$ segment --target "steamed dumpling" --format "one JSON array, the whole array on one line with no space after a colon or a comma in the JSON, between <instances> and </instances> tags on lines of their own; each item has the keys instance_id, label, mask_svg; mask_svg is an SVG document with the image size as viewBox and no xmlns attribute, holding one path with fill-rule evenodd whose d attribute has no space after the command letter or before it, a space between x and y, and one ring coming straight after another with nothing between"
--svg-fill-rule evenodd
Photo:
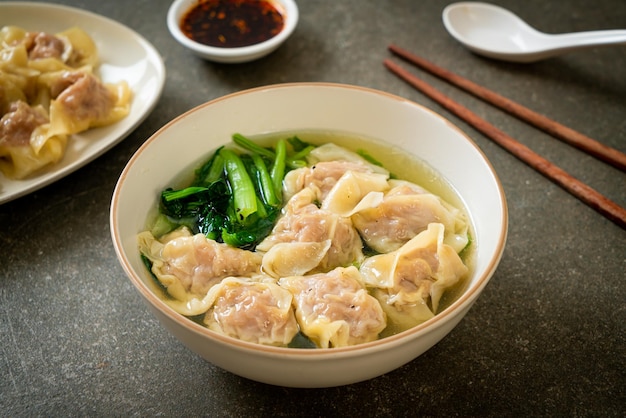
<instances>
[{"instance_id":1,"label":"steamed dumpling","mask_svg":"<svg viewBox=\"0 0 626 418\"><path fill-rule=\"evenodd\" d=\"M354 267L335 269L329 272L305 276L293 276L280 279L278 284L293 293L297 319L303 333L321 348L350 346L376 340L379 334L386 326L386 317L378 301L368 293L363 284L358 270Z\"/></svg>"},{"instance_id":2,"label":"steamed dumpling","mask_svg":"<svg viewBox=\"0 0 626 418\"><path fill-rule=\"evenodd\" d=\"M430 223L426 230L417 235L400 248L387 254L376 255L365 260L359 269L366 285L374 289L373 294L378 299L388 315L399 328L407 329L433 317L437 313L439 301L444 291L455 285L469 271L454 249L443 242L444 226L438 223Z\"/></svg>"},{"instance_id":3,"label":"steamed dumpling","mask_svg":"<svg viewBox=\"0 0 626 418\"><path fill-rule=\"evenodd\" d=\"M44 140L34 145L32 138L38 136L42 130L46 129L48 125L48 120L45 110L39 106L31 107L24 101L19 100L12 103L5 114L0 119L0 169L8 178L21 179L49 164L59 161L63 156L67 142L67 136L62 134L49 136ZM0 85L0 96L2 93Z\"/></svg>"},{"instance_id":4,"label":"steamed dumpling","mask_svg":"<svg viewBox=\"0 0 626 418\"><path fill-rule=\"evenodd\" d=\"M10 25L0 28L0 114L2 128L0 134L0 170L9 178L22 179L48 165L60 161L65 152L68 139L71 135L93 128L115 123L129 114L132 94L127 82L104 83L93 73L99 61L96 44L84 30L75 27L59 33L31 32L19 27Z\"/></svg>"},{"instance_id":5,"label":"steamed dumpling","mask_svg":"<svg viewBox=\"0 0 626 418\"><path fill-rule=\"evenodd\" d=\"M206 314L204 322L212 330L248 342L277 346L286 346L299 331L292 306L293 294L274 283L249 281L244 279L226 278L210 290L208 299L212 302L212 309Z\"/></svg>"},{"instance_id":6,"label":"steamed dumpling","mask_svg":"<svg viewBox=\"0 0 626 418\"><path fill-rule=\"evenodd\" d=\"M63 62L67 61L71 52L72 47L69 41L63 38L44 32L28 32L23 40L23 41L28 52L29 59L35 61L39 60L54 59Z\"/></svg>"},{"instance_id":7,"label":"steamed dumpling","mask_svg":"<svg viewBox=\"0 0 626 418\"><path fill-rule=\"evenodd\" d=\"M314 190L306 187L288 201L281 216L270 235L263 240L257 247L257 251L264 252L262 266L265 273L277 278L282 276L301 275L311 272L328 271L336 267L349 265L356 261L362 260L362 242L357 232L348 218L342 217L320 208L315 203L316 199Z\"/></svg>"},{"instance_id":8,"label":"steamed dumpling","mask_svg":"<svg viewBox=\"0 0 626 418\"><path fill-rule=\"evenodd\" d=\"M77 27L73 27L62 32L54 34L43 32L30 32L20 27L8 25L0 29L0 44L6 50L10 48L20 48L26 51L31 67L48 72L50 67L55 68L69 67L76 68L87 65L94 66L98 64L99 59L96 45L92 38L83 30ZM59 63L53 63L53 59Z\"/></svg>"},{"instance_id":9,"label":"steamed dumpling","mask_svg":"<svg viewBox=\"0 0 626 418\"><path fill-rule=\"evenodd\" d=\"M130 109L130 89L125 82L114 84L105 84L88 71L64 71L51 74L45 78L50 87L50 130L52 134L61 133L72 134L81 132L90 128L108 125L118 121L126 116Z\"/></svg>"}]
</instances>

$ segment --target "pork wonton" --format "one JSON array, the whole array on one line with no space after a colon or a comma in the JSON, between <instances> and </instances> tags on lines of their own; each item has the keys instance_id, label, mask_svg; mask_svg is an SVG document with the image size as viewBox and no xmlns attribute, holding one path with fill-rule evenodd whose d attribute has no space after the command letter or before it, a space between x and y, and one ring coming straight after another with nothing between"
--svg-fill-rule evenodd
<instances>
[{"instance_id":1,"label":"pork wonton","mask_svg":"<svg viewBox=\"0 0 626 418\"><path fill-rule=\"evenodd\" d=\"M64 156L69 136L91 128L112 124L127 116L130 110L131 92L126 82L122 81L112 84L102 82L95 73L99 60L96 45L86 32L78 28L71 28L61 33L30 32L15 26L5 26L0 31L0 150L0 169L7 177L15 179L25 178L45 166L59 161Z\"/></svg>"},{"instance_id":2,"label":"pork wonton","mask_svg":"<svg viewBox=\"0 0 626 418\"><path fill-rule=\"evenodd\" d=\"M386 320L385 315L378 301L369 294L363 284L358 270L354 267L337 268L329 272L305 276L294 276L281 278L278 283L293 293L297 320L304 334L308 336L318 347L324 348L354 345L376 340L379 334L386 326Z\"/></svg>"},{"instance_id":3,"label":"pork wonton","mask_svg":"<svg viewBox=\"0 0 626 418\"><path fill-rule=\"evenodd\" d=\"M165 287L169 295L180 303L171 304L178 312L187 315L197 315L206 311L208 307L205 297L211 288L225 278L232 276L248 276L258 273L260 269L261 256L257 253L231 247L226 244L219 243L207 238L202 234L193 234L186 228L181 228L162 237L158 240L148 231L143 232L138 236L141 253L152 262L151 270L161 285Z\"/></svg>"},{"instance_id":4,"label":"pork wonton","mask_svg":"<svg viewBox=\"0 0 626 418\"><path fill-rule=\"evenodd\" d=\"M245 341L267 345L286 346L298 332L298 327L292 307L292 293L272 282L258 282L232 278L227 278L210 290L208 299L213 303L211 310L205 316L205 324L214 331Z\"/></svg>"},{"instance_id":5,"label":"pork wonton","mask_svg":"<svg viewBox=\"0 0 626 418\"><path fill-rule=\"evenodd\" d=\"M361 240L350 220L318 207L315 203L316 199L314 190L305 188L291 198L284 208L284 212L269 236L257 246L257 250L265 253L263 257L263 271L271 276L278 277L305 274L309 272L328 271L339 266L346 266L363 258Z\"/></svg>"},{"instance_id":6,"label":"pork wonton","mask_svg":"<svg viewBox=\"0 0 626 418\"><path fill-rule=\"evenodd\" d=\"M391 187L378 204L367 207L353 214L352 219L355 226L367 244L372 248L381 253L386 253L398 249L416 235L426 229L430 223L440 223L444 225L445 231L445 242L459 252L467 245L468 224L462 212L449 204L439 197L410 182L393 180L389 182Z\"/></svg>"},{"instance_id":7,"label":"pork wonton","mask_svg":"<svg viewBox=\"0 0 626 418\"><path fill-rule=\"evenodd\" d=\"M437 312L440 299L444 291L458 283L468 270L455 250L443 242L444 226L438 223L430 223L426 230L418 234L397 250L384 254L376 255L365 260L359 269L366 285L374 289L373 294L381 303L387 314L400 329L407 329L433 317Z\"/></svg>"}]
</instances>

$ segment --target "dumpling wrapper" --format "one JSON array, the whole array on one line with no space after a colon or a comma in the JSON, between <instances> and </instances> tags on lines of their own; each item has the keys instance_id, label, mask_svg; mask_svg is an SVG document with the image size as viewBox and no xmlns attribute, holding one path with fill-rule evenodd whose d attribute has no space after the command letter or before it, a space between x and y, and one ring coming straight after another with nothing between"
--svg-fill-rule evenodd
<instances>
[{"instance_id":1,"label":"dumpling wrapper","mask_svg":"<svg viewBox=\"0 0 626 418\"><path fill-rule=\"evenodd\" d=\"M22 179L34 172L47 165L58 161L63 157L67 143L67 135L51 135L43 143L33 146L32 139L48 127L48 119L45 111L41 106L31 107L25 102L19 100L12 103L6 113L0 119L0 171L9 178Z\"/></svg>"},{"instance_id":2,"label":"dumpling wrapper","mask_svg":"<svg viewBox=\"0 0 626 418\"><path fill-rule=\"evenodd\" d=\"M328 211L343 217L349 217L354 213L360 210L362 206L369 207L374 207L381 203L382 199L382 192L388 190L389 186L387 181L388 176L383 174L348 171L342 176L328 193L322 202L321 209Z\"/></svg>"},{"instance_id":3,"label":"dumpling wrapper","mask_svg":"<svg viewBox=\"0 0 626 418\"><path fill-rule=\"evenodd\" d=\"M50 135L62 133L67 134L74 134L91 128L109 125L118 121L127 116L130 110L131 91L127 83L123 81L116 84L107 84L103 83L91 73L82 71L68 72L63 71L58 74L57 78L51 80L52 99L50 103ZM59 95L55 94L54 89L60 90Z\"/></svg>"},{"instance_id":4,"label":"dumpling wrapper","mask_svg":"<svg viewBox=\"0 0 626 418\"><path fill-rule=\"evenodd\" d=\"M433 317L437 312L440 299L445 291L456 284L469 271L454 249L443 242L444 225L431 222L426 230L417 235L399 249L392 252L371 257L365 260L359 269L365 283L369 287L374 289L373 294L381 303L386 312L400 328L407 329Z\"/></svg>"},{"instance_id":5,"label":"dumpling wrapper","mask_svg":"<svg viewBox=\"0 0 626 418\"><path fill-rule=\"evenodd\" d=\"M289 275L299 275L322 271L328 271L339 266L346 266L363 259L361 238L349 219L319 208L315 204L315 192L309 188L305 188L291 198L287 203L280 218L270 234L256 247L257 251L263 252L263 272L277 278ZM296 250L304 250L306 255Z\"/></svg>"},{"instance_id":6,"label":"dumpling wrapper","mask_svg":"<svg viewBox=\"0 0 626 418\"><path fill-rule=\"evenodd\" d=\"M192 235L188 229L183 227L168 234L158 240L148 231L141 232L138 237L140 252L152 262L152 272L174 300L167 301L176 311L184 315L191 316L206 312L210 307L210 301L205 297L211 288L226 277L235 276L249 277L260 273L261 255L253 252L231 247L226 244L218 243L201 234Z\"/></svg>"},{"instance_id":7,"label":"dumpling wrapper","mask_svg":"<svg viewBox=\"0 0 626 418\"><path fill-rule=\"evenodd\" d=\"M382 177L389 178L389 172L385 169L371 163L356 153L332 143L328 143L314 148L307 156L308 167L293 170L287 173L283 182L283 191L284 199L288 200L305 188L310 188L315 191L317 200L322 201L343 175L350 172L377 174Z\"/></svg>"},{"instance_id":8,"label":"dumpling wrapper","mask_svg":"<svg viewBox=\"0 0 626 418\"><path fill-rule=\"evenodd\" d=\"M393 180L388 182L393 186L376 205L367 206L362 205L354 211L351 219L365 242L379 253L387 253L398 249L416 235L426 229L430 223L442 223L445 228L444 241L459 253L467 245L469 225L462 211L455 208L436 195L429 193L420 187L410 182Z\"/></svg>"},{"instance_id":9,"label":"dumpling wrapper","mask_svg":"<svg viewBox=\"0 0 626 418\"><path fill-rule=\"evenodd\" d=\"M386 326L386 317L378 301L368 293L361 280L359 272L354 266L344 268L337 268L329 272L305 276L294 276L281 278L278 284L293 293L296 316L302 332L320 348L341 347L365 343L376 339Z\"/></svg>"},{"instance_id":10,"label":"dumpling wrapper","mask_svg":"<svg viewBox=\"0 0 626 418\"><path fill-rule=\"evenodd\" d=\"M271 282L259 282L235 278L226 278L210 290L207 296L207 303L211 304L212 308L205 316L205 323L209 329L244 341L275 346L287 346L299 330L292 306L293 296L289 291Z\"/></svg>"},{"instance_id":11,"label":"dumpling wrapper","mask_svg":"<svg viewBox=\"0 0 626 418\"><path fill-rule=\"evenodd\" d=\"M379 165L373 164L355 152L352 151L333 143L327 143L313 149L307 156L308 165L314 165L320 162L333 162L340 161L354 163L362 165L366 167L366 171L385 175L389 178L389 171Z\"/></svg>"},{"instance_id":12,"label":"dumpling wrapper","mask_svg":"<svg viewBox=\"0 0 626 418\"><path fill-rule=\"evenodd\" d=\"M322 261L328 252L332 243L331 240L325 240L321 242L284 242L278 243L271 247L263 257L262 268L263 272L273 277L277 278L294 275L303 275L317 267Z\"/></svg>"}]
</instances>

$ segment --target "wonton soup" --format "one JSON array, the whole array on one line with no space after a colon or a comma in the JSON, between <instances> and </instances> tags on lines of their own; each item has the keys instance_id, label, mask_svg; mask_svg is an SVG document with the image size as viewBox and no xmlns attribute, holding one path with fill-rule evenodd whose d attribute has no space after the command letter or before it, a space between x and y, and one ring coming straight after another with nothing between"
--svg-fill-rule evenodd
<instances>
[{"instance_id":1,"label":"wonton soup","mask_svg":"<svg viewBox=\"0 0 626 418\"><path fill-rule=\"evenodd\" d=\"M380 141L337 132L303 131L249 137L233 134L233 143L215 150L200 164L172 181L172 186L157 196L159 206L138 238L140 251L155 280L155 290L172 309L218 333L254 343L297 348L331 348L361 344L401 332L430 319L453 302L463 290L472 268L473 248L469 218L454 190L424 162Z\"/></svg>"}]
</instances>

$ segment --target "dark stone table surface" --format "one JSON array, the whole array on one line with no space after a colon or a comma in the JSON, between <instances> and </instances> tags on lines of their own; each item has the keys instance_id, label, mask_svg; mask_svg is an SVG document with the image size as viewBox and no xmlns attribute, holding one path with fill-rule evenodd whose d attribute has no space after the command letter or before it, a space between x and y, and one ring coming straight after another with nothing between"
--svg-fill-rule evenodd
<instances>
[{"instance_id":1,"label":"dark stone table surface","mask_svg":"<svg viewBox=\"0 0 626 418\"><path fill-rule=\"evenodd\" d=\"M297 0L302 18L293 36L274 54L250 64L228 65L203 62L178 45L166 29L165 20L170 0L103 1L99 0L67 0L60 3L86 9L121 22L144 36L160 51L167 69L167 81L157 107L129 137L98 159L53 184L0 206L0 416L384 416L571 416L622 417L626 411L626 231L606 219L490 141L486 137L388 72L382 65L389 43L397 44L619 150L626 152L626 46L589 49L534 64L512 64L481 58L467 51L446 32L440 16L447 0ZM109 202L119 174L138 147L166 122L195 106L228 93L269 84L303 81L337 82L370 87L405 97L442 114L469 135L487 155L498 173L507 196L510 220L508 241L501 263L481 297L460 324L435 347L401 368L370 381L328 389L290 389L253 382L221 370L189 351L154 320L117 262L109 232ZM621 205L626 207L626 175L419 70L412 70L448 95ZM552 33L626 27L626 2L622 0L497 0L497 4L510 8L537 28Z\"/></svg>"}]
</instances>

